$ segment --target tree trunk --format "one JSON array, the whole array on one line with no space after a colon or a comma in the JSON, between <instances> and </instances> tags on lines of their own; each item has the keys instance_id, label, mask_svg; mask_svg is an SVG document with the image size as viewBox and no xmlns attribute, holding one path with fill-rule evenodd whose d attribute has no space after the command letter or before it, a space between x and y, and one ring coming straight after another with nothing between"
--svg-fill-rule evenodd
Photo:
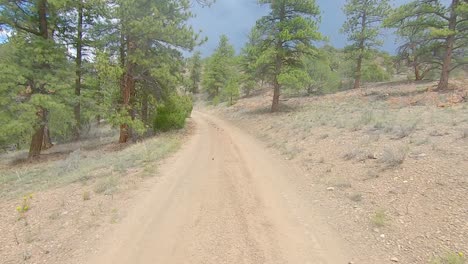
<instances>
[{"instance_id":1,"label":"tree trunk","mask_svg":"<svg viewBox=\"0 0 468 264\"><path fill-rule=\"evenodd\" d=\"M45 125L44 126L43 133L43 137L42 150L46 150L52 148L53 146L53 144L50 135L50 131L47 124Z\"/></svg>"},{"instance_id":2,"label":"tree trunk","mask_svg":"<svg viewBox=\"0 0 468 264\"><path fill-rule=\"evenodd\" d=\"M39 30L41 34L41 37L45 39L49 39L48 20L47 21L48 13L48 1L46 0L39 0L38 3L38 7L39 25Z\"/></svg>"},{"instance_id":3,"label":"tree trunk","mask_svg":"<svg viewBox=\"0 0 468 264\"><path fill-rule=\"evenodd\" d=\"M74 108L75 125L74 134L74 139L79 141L81 130L81 98L82 66L82 60L83 38L83 4L82 0L79 1L78 8L77 35L76 44L76 57L75 64L76 62L75 90L76 102Z\"/></svg>"},{"instance_id":4,"label":"tree trunk","mask_svg":"<svg viewBox=\"0 0 468 264\"><path fill-rule=\"evenodd\" d=\"M282 70L283 57L282 56L283 43L279 38L276 44L275 72L273 87L274 88L273 95L273 99L271 108L271 112L277 112L279 109L279 102L281 85L278 81L278 77ZM282 2L279 17L280 23L284 21L286 18L286 7L284 2Z\"/></svg>"},{"instance_id":5,"label":"tree trunk","mask_svg":"<svg viewBox=\"0 0 468 264\"><path fill-rule=\"evenodd\" d=\"M148 96L146 92L144 92L142 96L141 111L141 116L142 122L146 125L148 125Z\"/></svg>"},{"instance_id":6,"label":"tree trunk","mask_svg":"<svg viewBox=\"0 0 468 264\"><path fill-rule=\"evenodd\" d=\"M192 92L194 94L198 94L198 84L196 79L194 77L192 81L193 82L192 85L193 85Z\"/></svg>"},{"instance_id":7,"label":"tree trunk","mask_svg":"<svg viewBox=\"0 0 468 264\"><path fill-rule=\"evenodd\" d=\"M44 131L44 125L40 125L33 134L30 146L29 154L29 158L35 158L39 156L41 152L43 143Z\"/></svg>"},{"instance_id":8,"label":"tree trunk","mask_svg":"<svg viewBox=\"0 0 468 264\"><path fill-rule=\"evenodd\" d=\"M271 107L271 112L276 112L279 110L279 106L280 90L281 86L279 82L278 81L278 77L281 72L282 66L282 58L280 54L280 50L282 49L282 43L278 42L276 46L278 51L277 50L275 65L275 73L273 86L274 86L272 106Z\"/></svg>"},{"instance_id":9,"label":"tree trunk","mask_svg":"<svg viewBox=\"0 0 468 264\"><path fill-rule=\"evenodd\" d=\"M415 81L418 81L422 80L422 76L419 69L417 61L415 60L413 63L414 70L415 76Z\"/></svg>"},{"instance_id":10,"label":"tree trunk","mask_svg":"<svg viewBox=\"0 0 468 264\"><path fill-rule=\"evenodd\" d=\"M31 140L29 154L29 158L34 158L39 156L44 145L45 146L51 145L50 138L48 131L46 138L44 131L46 127L47 118L46 115L47 110L39 106L36 116L37 116L39 125L36 129L33 135ZM46 40L49 39L49 34L48 23L47 16L48 18L47 0L39 0L37 3L37 13L39 21L38 22L39 31L42 38ZM46 69L51 67L47 63L43 63L40 67ZM33 89L33 93L42 92L42 86L39 90Z\"/></svg>"},{"instance_id":11,"label":"tree trunk","mask_svg":"<svg viewBox=\"0 0 468 264\"><path fill-rule=\"evenodd\" d=\"M126 68L121 86L122 84L121 91L123 103L122 101L122 107L128 111L129 116L133 119L134 114L133 111L133 105L132 105L134 97L135 90L134 69L135 65L132 60L128 58L129 54L132 54L136 47L134 42L130 40L127 40L127 55ZM131 127L127 124L121 124L120 130L120 134L119 143L127 143L130 138L132 138L132 134Z\"/></svg>"},{"instance_id":12,"label":"tree trunk","mask_svg":"<svg viewBox=\"0 0 468 264\"><path fill-rule=\"evenodd\" d=\"M353 88L356 89L360 88L361 84L361 80L362 74L361 72L362 68L362 55L359 55L358 60L357 58L357 63L355 75L355 79Z\"/></svg>"},{"instance_id":13,"label":"tree trunk","mask_svg":"<svg viewBox=\"0 0 468 264\"><path fill-rule=\"evenodd\" d=\"M280 90L280 85L275 76L274 87L273 99L272 103L271 112L276 112L279 110L279 106Z\"/></svg>"},{"instance_id":14,"label":"tree trunk","mask_svg":"<svg viewBox=\"0 0 468 264\"><path fill-rule=\"evenodd\" d=\"M360 88L361 84L362 72L362 67L363 55L365 47L365 35L367 14L364 10L363 16L362 14L361 25L362 26L360 38L361 36L361 39L359 45L359 55L358 55L356 68L355 75L354 89L356 89Z\"/></svg>"},{"instance_id":15,"label":"tree trunk","mask_svg":"<svg viewBox=\"0 0 468 264\"><path fill-rule=\"evenodd\" d=\"M38 120L40 121L32 137L29 153L29 158L34 158L39 156L43 147L44 137L45 122L44 121L45 116L45 112L43 108L39 108L39 109L36 114Z\"/></svg>"},{"instance_id":16,"label":"tree trunk","mask_svg":"<svg viewBox=\"0 0 468 264\"><path fill-rule=\"evenodd\" d=\"M455 33L447 37L446 42L446 51L445 56L443 62L441 74L437 89L440 90L447 90L449 87L449 77L451 69L452 56L455 40ZM456 30L457 20L457 16L456 9L459 3L459 0L452 0L451 8L451 12L449 22L449 31L455 32Z\"/></svg>"}]
</instances>

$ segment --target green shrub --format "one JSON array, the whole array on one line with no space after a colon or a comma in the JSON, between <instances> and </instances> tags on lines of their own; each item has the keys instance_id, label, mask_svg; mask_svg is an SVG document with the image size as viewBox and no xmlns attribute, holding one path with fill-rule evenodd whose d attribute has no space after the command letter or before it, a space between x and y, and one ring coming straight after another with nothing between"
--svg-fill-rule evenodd
<instances>
[{"instance_id":1,"label":"green shrub","mask_svg":"<svg viewBox=\"0 0 468 264\"><path fill-rule=\"evenodd\" d=\"M183 96L181 96L181 100L183 101L183 105L186 113L186 117L190 117L193 110L193 101L191 97L187 95Z\"/></svg>"},{"instance_id":2,"label":"green shrub","mask_svg":"<svg viewBox=\"0 0 468 264\"><path fill-rule=\"evenodd\" d=\"M380 66L376 63L371 63L363 65L362 74L362 80L366 82L381 82L390 80L391 76L384 68Z\"/></svg>"},{"instance_id":3,"label":"green shrub","mask_svg":"<svg viewBox=\"0 0 468 264\"><path fill-rule=\"evenodd\" d=\"M219 96L215 96L212 100L212 105L216 106L220 104L221 101Z\"/></svg>"},{"instance_id":4,"label":"green shrub","mask_svg":"<svg viewBox=\"0 0 468 264\"><path fill-rule=\"evenodd\" d=\"M157 106L157 111L155 119L154 118L153 129L156 131L167 131L175 129L180 129L185 126L186 118L190 116L193 109L192 99L188 96L171 95L164 103Z\"/></svg>"}]
</instances>

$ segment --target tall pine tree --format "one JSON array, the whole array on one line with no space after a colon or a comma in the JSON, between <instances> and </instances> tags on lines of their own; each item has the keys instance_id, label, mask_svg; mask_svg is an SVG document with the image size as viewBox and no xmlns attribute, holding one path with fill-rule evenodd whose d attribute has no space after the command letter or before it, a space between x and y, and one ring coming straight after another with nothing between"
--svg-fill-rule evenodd
<instances>
[{"instance_id":1,"label":"tall pine tree","mask_svg":"<svg viewBox=\"0 0 468 264\"><path fill-rule=\"evenodd\" d=\"M383 42L379 39L379 35L382 21L388 14L391 8L387 0L347 0L346 4L343 9L347 19L342 28L342 31L348 35L348 40L352 43L347 48L347 50L355 61L354 89L361 87L362 69L363 61L372 49L381 46Z\"/></svg>"},{"instance_id":2,"label":"tall pine tree","mask_svg":"<svg viewBox=\"0 0 468 264\"><path fill-rule=\"evenodd\" d=\"M260 0L260 4L268 4L270 7L270 13L258 20L256 25L261 36L261 41L260 48L262 55L260 56L258 65L272 72L274 92L271 110L273 113L279 109L279 102L281 87L289 80L296 77L297 73L301 72L296 70L302 68L301 62L301 57L305 54L313 54L314 50L313 41L321 40L322 36L318 31L318 24L320 11L314 0Z\"/></svg>"},{"instance_id":3,"label":"tall pine tree","mask_svg":"<svg viewBox=\"0 0 468 264\"><path fill-rule=\"evenodd\" d=\"M465 52L468 45L468 2L460 0L452 0L448 3L444 4L440 1L436 0L432 1L416 0L401 6L395 10L387 23L392 26L399 28L399 31L405 29L404 34L408 31L424 32L424 35L418 35L419 42L424 43L425 50L422 50L424 55L430 58L431 63L439 66L441 73L438 85L438 89L443 90L448 89L449 73L458 67L468 64L468 60Z\"/></svg>"}]
</instances>

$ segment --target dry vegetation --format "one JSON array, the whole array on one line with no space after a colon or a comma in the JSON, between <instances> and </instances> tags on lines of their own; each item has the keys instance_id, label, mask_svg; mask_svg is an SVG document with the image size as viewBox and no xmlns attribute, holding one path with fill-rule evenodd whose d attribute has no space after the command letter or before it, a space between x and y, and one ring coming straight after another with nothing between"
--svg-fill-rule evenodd
<instances>
[{"instance_id":1,"label":"dry vegetation","mask_svg":"<svg viewBox=\"0 0 468 264\"><path fill-rule=\"evenodd\" d=\"M304 170L304 179L311 184L305 189L318 204L330 212L330 221L343 236L364 253L358 263L378 263L383 260L397 259L402 263L465 263L461 252L468 253L468 102L467 80L455 82L456 90L445 93L430 92L433 83L404 83L373 85L359 91L350 91L318 97L299 98L291 97L282 102L282 111L274 114L268 113L270 91L264 91L259 95L241 100L234 106L227 108L217 108L213 110L245 128Z\"/></svg>"},{"instance_id":2,"label":"dry vegetation","mask_svg":"<svg viewBox=\"0 0 468 264\"><path fill-rule=\"evenodd\" d=\"M179 148L186 132L162 134L158 136L133 145L120 146L116 144L116 132L108 128L102 128L89 134L87 139L77 143L58 145L47 152L38 160L31 162L26 161L27 152L15 152L3 154L0 170L0 229L3 233L0 237L0 263L74 263L93 249L92 245L110 229L113 224L120 221L131 203L131 197L137 195L137 190L150 185L158 179L150 176L157 175L157 168L161 160Z\"/></svg>"}]
</instances>

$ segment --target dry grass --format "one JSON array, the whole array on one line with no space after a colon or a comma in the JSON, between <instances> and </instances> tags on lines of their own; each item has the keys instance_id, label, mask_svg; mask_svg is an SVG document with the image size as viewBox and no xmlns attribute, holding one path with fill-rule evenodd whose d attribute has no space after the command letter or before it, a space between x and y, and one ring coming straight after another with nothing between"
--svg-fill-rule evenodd
<instances>
[{"instance_id":1,"label":"dry grass","mask_svg":"<svg viewBox=\"0 0 468 264\"><path fill-rule=\"evenodd\" d=\"M448 253L443 256L435 258L435 259L430 262L432 264L465 264L466 262L466 260L463 253L461 252L457 252L459 253Z\"/></svg>"},{"instance_id":2,"label":"dry grass","mask_svg":"<svg viewBox=\"0 0 468 264\"><path fill-rule=\"evenodd\" d=\"M403 164L406 158L408 153L407 149L402 147L398 148L391 148L385 147L387 148L384 148L382 156L379 161L383 164L385 168L393 168L397 167L402 164Z\"/></svg>"},{"instance_id":3,"label":"dry grass","mask_svg":"<svg viewBox=\"0 0 468 264\"><path fill-rule=\"evenodd\" d=\"M421 263L425 260L429 261L435 252L439 252L441 240L447 249L454 252L468 248L466 237L459 235L465 228L464 223L465 213L461 208L467 208L466 185L468 129L468 105L467 101L454 104L448 102L454 92L440 93L430 91L433 83L409 83L403 84L384 84L367 88L318 97L289 98L281 104L294 106L295 111L270 114L256 112L256 109L263 109L271 103L271 92L266 90L263 95L242 100L228 110L219 109L222 114L255 134L260 134L265 143L289 157L289 153L284 149L301 151L294 154L293 163L304 169L304 181L310 184L311 199L318 199L330 209L333 221L339 230L347 230L345 236L363 249L360 262L366 263L370 260L365 258L369 247L375 248L375 255L380 255L378 263L388 260L388 251L400 252L400 263ZM385 238L374 234L374 228L369 228L369 223L375 227L385 225ZM334 187L333 196L327 191L324 198L320 192L328 187ZM384 240L389 247L375 243ZM461 86L468 93L466 80ZM277 142L278 137L288 142ZM385 211L376 211L376 208L385 208ZM324 141L321 135L329 135Z\"/></svg>"},{"instance_id":4,"label":"dry grass","mask_svg":"<svg viewBox=\"0 0 468 264\"><path fill-rule=\"evenodd\" d=\"M163 134L157 137L152 138L117 151L112 148L108 147L88 151L83 150L86 146L73 151L64 158L53 161L19 165L14 166L10 165L3 168L0 177L0 197L17 197L26 193L35 192L58 186L63 186L72 183L79 182L86 184L91 181L98 181L97 185L102 185L96 187L97 192L103 192L115 189L101 182L114 182L107 179L114 177L117 178L121 175L125 175L130 170L134 168L143 168L175 151L180 146L180 135L174 134ZM154 173L154 169L145 171L144 175ZM64 148L64 146L57 146L57 148Z\"/></svg>"}]
</instances>

